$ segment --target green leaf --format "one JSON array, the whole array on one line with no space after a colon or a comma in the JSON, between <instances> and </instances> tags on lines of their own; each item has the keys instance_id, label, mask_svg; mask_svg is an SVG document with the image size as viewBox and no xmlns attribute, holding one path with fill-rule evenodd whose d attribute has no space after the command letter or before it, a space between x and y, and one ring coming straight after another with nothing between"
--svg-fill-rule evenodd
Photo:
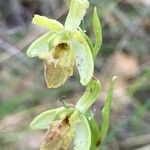
<instances>
[{"instance_id":1,"label":"green leaf","mask_svg":"<svg viewBox=\"0 0 150 150\"><path fill-rule=\"evenodd\" d=\"M68 15L66 19L65 26L65 28L70 30L71 29L77 29L79 27L80 23L86 12L86 10L89 6L89 4L88 0L71 0L70 8L69 11Z\"/></svg>"},{"instance_id":2,"label":"green leaf","mask_svg":"<svg viewBox=\"0 0 150 150\"><path fill-rule=\"evenodd\" d=\"M34 15L33 20L32 18L32 23L36 24L37 25L38 25L51 30L57 32L62 31L64 27L63 26L61 23L56 20L47 18L48 17L38 15Z\"/></svg>"},{"instance_id":3,"label":"green leaf","mask_svg":"<svg viewBox=\"0 0 150 150\"><path fill-rule=\"evenodd\" d=\"M75 49L76 60L75 58L76 62L76 65L78 69L80 77L80 81L83 86L84 84L84 86L88 84L92 77L93 76L94 66L92 55L89 47L88 44L84 44L79 42L73 41L71 43L73 47L74 51Z\"/></svg>"},{"instance_id":4,"label":"green leaf","mask_svg":"<svg viewBox=\"0 0 150 150\"><path fill-rule=\"evenodd\" d=\"M44 59L48 57L49 49L49 42L50 38L54 35L55 32L51 31L45 34L41 37L34 41L30 46L27 51L27 56L30 57L39 57L40 59Z\"/></svg>"},{"instance_id":5,"label":"green leaf","mask_svg":"<svg viewBox=\"0 0 150 150\"><path fill-rule=\"evenodd\" d=\"M72 129L73 127L74 133L74 142L73 140L74 148L72 149L77 150L88 150L90 149L91 141L91 132L89 124L85 116L78 112L76 112L71 116L70 120L71 124Z\"/></svg>"},{"instance_id":6,"label":"green leaf","mask_svg":"<svg viewBox=\"0 0 150 150\"><path fill-rule=\"evenodd\" d=\"M96 7L94 8L93 17L93 27L95 35L95 44L93 49L92 50L93 58L95 59L100 49L102 42L102 34L100 20L99 20Z\"/></svg>"},{"instance_id":7,"label":"green leaf","mask_svg":"<svg viewBox=\"0 0 150 150\"><path fill-rule=\"evenodd\" d=\"M102 122L101 129L99 137L100 141L104 141L103 140L105 137L107 133L109 128L110 112L112 100L113 93L114 87L117 77L116 76L114 77L113 78L110 83L109 88L105 102L104 106L102 110Z\"/></svg>"},{"instance_id":8,"label":"green leaf","mask_svg":"<svg viewBox=\"0 0 150 150\"><path fill-rule=\"evenodd\" d=\"M101 90L101 86L99 81L95 79L92 79L87 86L86 89L85 93L83 95L79 100L76 105L76 107L79 111L84 113L85 112L89 109L89 108L97 99L99 95Z\"/></svg>"},{"instance_id":9,"label":"green leaf","mask_svg":"<svg viewBox=\"0 0 150 150\"><path fill-rule=\"evenodd\" d=\"M51 122L57 119L57 118L61 118L59 117L63 115L69 114L71 110L69 109L63 108L65 107L61 107L59 108L58 108L46 111L40 114L31 122L30 127L32 129L48 129Z\"/></svg>"}]
</instances>

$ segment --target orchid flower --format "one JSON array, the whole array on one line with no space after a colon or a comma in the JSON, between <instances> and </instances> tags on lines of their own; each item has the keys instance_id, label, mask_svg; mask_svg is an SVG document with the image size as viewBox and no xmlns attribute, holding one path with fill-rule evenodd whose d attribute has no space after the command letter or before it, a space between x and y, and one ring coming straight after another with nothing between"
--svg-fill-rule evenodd
<instances>
[{"instance_id":1,"label":"orchid flower","mask_svg":"<svg viewBox=\"0 0 150 150\"><path fill-rule=\"evenodd\" d=\"M72 0L70 6L69 12L65 22L64 26L59 22L53 19L48 19L47 17L43 16L35 15L33 18L32 23L43 27L48 29L49 31L47 33L36 40L31 44L27 51L27 56L30 57L38 57L38 58L43 60L44 62L44 72L45 78L48 88L56 88L60 86L65 83L65 82L69 77L73 75L74 65L76 64L77 67L79 72L80 77L80 81L83 86L87 85L91 79L93 75L94 66L93 59L93 53L91 48L87 40L86 39L87 37L79 27L80 23L84 16L88 7L89 7L89 3L88 0ZM101 41L98 41L96 45L97 45L96 49L99 49Z\"/></svg>"},{"instance_id":2,"label":"orchid flower","mask_svg":"<svg viewBox=\"0 0 150 150\"><path fill-rule=\"evenodd\" d=\"M82 150L84 149L89 150L91 146L92 142L92 132L90 127L90 123L92 118L92 116L88 115L88 117L85 115L89 108L97 99L101 90L101 88L100 84L98 80L92 79L87 86L85 93L83 95L74 107L72 105L65 107L61 107L49 110L44 112L39 115L31 122L30 127L30 128L35 129L46 129L48 130L42 143L41 148L40 150L55 150L62 149L66 150L70 148L76 150Z\"/></svg>"}]
</instances>

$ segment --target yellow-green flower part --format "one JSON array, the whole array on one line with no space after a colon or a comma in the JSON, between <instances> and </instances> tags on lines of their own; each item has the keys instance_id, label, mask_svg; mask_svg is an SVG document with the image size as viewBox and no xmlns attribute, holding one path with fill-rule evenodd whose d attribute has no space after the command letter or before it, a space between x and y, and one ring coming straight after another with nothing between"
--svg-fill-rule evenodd
<instances>
[{"instance_id":1,"label":"yellow-green flower part","mask_svg":"<svg viewBox=\"0 0 150 150\"><path fill-rule=\"evenodd\" d=\"M44 35L33 42L28 49L27 52L28 57L38 57L44 61L44 72L45 78L48 88L56 88L60 86L65 83L65 82L69 77L73 75L74 65L76 64L77 67L79 72L80 77L80 81L83 86L87 85L91 79L93 74L94 66L92 54L91 50L82 32L78 29L81 21L84 16L86 12L86 10L89 6L89 2L86 0L72 0L70 5L70 9L64 26L59 22L53 19L48 19L47 17L43 16L35 15L33 18L32 23L39 25L50 30L49 32Z\"/></svg>"}]
</instances>

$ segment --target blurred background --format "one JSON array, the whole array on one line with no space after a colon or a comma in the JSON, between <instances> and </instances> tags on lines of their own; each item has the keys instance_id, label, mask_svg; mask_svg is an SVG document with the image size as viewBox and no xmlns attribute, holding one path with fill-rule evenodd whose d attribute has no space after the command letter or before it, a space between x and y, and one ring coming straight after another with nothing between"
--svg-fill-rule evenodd
<instances>
[{"instance_id":1,"label":"blurred background","mask_svg":"<svg viewBox=\"0 0 150 150\"><path fill-rule=\"evenodd\" d=\"M81 24L81 28L87 31L86 33L94 40L94 35L92 30L92 15L94 6L98 7L98 14L101 19L103 36L103 44L95 63L95 76L101 81L103 89L98 101L93 107L96 119L101 118L98 115L103 105L108 88L108 84L110 80L115 74L119 77L115 88L111 113L111 124L109 132L106 139L102 144L102 150L150 150L150 67L149 69L150 61L150 0L90 0L90 7L86 15ZM32 59L27 58L26 51L29 45L36 39L48 31L43 28L31 24L31 19L34 14L44 15L50 18L56 19L64 23L68 10L69 0L0 0L0 150L38 150L45 131L35 131L29 129L29 124L35 116L43 111L62 105L58 99L66 95L65 103L75 103L84 91L83 87L80 85L77 71L63 86L57 89L47 89L43 75L43 62L36 58Z\"/></svg>"}]
</instances>

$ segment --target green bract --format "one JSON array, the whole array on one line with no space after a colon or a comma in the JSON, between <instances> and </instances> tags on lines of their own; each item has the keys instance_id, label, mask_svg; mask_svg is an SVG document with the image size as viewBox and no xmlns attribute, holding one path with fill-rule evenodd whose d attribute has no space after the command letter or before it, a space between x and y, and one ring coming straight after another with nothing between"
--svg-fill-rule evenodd
<instances>
[{"instance_id":1,"label":"green bract","mask_svg":"<svg viewBox=\"0 0 150 150\"><path fill-rule=\"evenodd\" d=\"M114 76L111 81L109 87L105 102L104 106L102 110L102 122L101 129L98 139L99 137L100 141L104 141L103 140L105 137L108 131L109 126L110 114L111 104L112 102L113 92L116 80L118 79L116 78L118 77Z\"/></svg>"},{"instance_id":2,"label":"green bract","mask_svg":"<svg viewBox=\"0 0 150 150\"><path fill-rule=\"evenodd\" d=\"M96 7L94 8L93 19L93 27L95 35L95 44L92 50L93 58L95 59L100 49L102 42L102 35L101 26L98 16Z\"/></svg>"},{"instance_id":3,"label":"green bract","mask_svg":"<svg viewBox=\"0 0 150 150\"><path fill-rule=\"evenodd\" d=\"M85 113L90 107L97 99L100 93L101 88L100 83L98 80L94 79L92 79L87 86L85 93L83 95L79 100L76 105L76 109L77 108L83 113Z\"/></svg>"},{"instance_id":4,"label":"green bract","mask_svg":"<svg viewBox=\"0 0 150 150\"><path fill-rule=\"evenodd\" d=\"M28 58L29 57L38 57L43 60L44 60L44 67L45 77L48 88L55 88L63 84L69 77L73 75L74 63L77 67L79 72L80 77L80 81L82 85L87 85L91 79L93 74L94 66L91 49L90 48L85 38L82 33L78 30L81 20L85 14L87 9L90 3L86 0L73 0L71 1L71 5L64 27L62 24L55 20L51 19L49 19L44 16L35 15L32 21L33 24L39 25L50 30L50 31L32 43L27 51Z\"/></svg>"}]
</instances>

